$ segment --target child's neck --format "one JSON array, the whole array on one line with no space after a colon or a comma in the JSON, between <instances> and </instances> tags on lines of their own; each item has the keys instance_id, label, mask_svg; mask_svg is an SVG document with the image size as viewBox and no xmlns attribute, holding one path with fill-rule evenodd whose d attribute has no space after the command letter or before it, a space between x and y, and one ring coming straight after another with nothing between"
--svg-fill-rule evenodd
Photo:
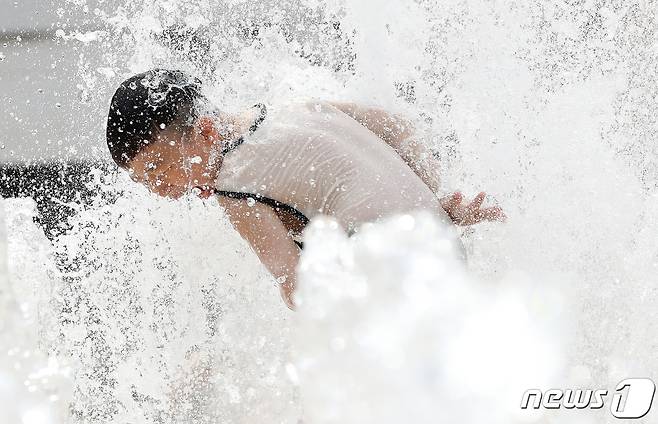
<instances>
[{"instance_id":1,"label":"child's neck","mask_svg":"<svg viewBox=\"0 0 658 424\"><path fill-rule=\"evenodd\" d=\"M247 133L260 113L258 109L254 107L251 107L246 110L233 116L234 121L233 122L236 132L235 136L238 137Z\"/></svg>"},{"instance_id":2,"label":"child's neck","mask_svg":"<svg viewBox=\"0 0 658 424\"><path fill-rule=\"evenodd\" d=\"M219 131L225 141L232 141L247 133L249 129L258 116L259 112L256 108L252 107L244 111L233 114L229 114L222 112L217 112L218 124Z\"/></svg>"}]
</instances>

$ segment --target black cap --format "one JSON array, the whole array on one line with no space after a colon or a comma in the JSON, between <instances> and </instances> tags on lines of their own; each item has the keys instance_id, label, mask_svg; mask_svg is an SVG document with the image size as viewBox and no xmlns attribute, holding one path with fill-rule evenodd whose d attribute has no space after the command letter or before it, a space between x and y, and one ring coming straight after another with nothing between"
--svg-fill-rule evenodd
<instances>
[{"instance_id":1,"label":"black cap","mask_svg":"<svg viewBox=\"0 0 658 424\"><path fill-rule=\"evenodd\" d=\"M108 117L106 135L108 147L115 162L124 169L138 153L156 137L158 131L176 121L183 125L191 125L197 116L196 104L201 95L201 81L188 75L182 71L161 69L155 69L133 76L122 83L117 89L111 101Z\"/></svg>"}]
</instances>

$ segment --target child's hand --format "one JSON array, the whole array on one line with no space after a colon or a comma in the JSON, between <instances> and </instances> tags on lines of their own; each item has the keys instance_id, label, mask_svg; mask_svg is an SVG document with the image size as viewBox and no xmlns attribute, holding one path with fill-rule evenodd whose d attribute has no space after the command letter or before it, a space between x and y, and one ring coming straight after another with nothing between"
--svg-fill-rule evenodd
<instances>
[{"instance_id":1,"label":"child's hand","mask_svg":"<svg viewBox=\"0 0 658 424\"><path fill-rule=\"evenodd\" d=\"M463 196L459 191L453 194L440 199L441 205L453 222L458 225L465 226L476 224L484 220L489 221L506 221L506 216L500 207L496 206L493 207L481 208L485 195L484 191L479 193L469 205L463 205Z\"/></svg>"}]
</instances>

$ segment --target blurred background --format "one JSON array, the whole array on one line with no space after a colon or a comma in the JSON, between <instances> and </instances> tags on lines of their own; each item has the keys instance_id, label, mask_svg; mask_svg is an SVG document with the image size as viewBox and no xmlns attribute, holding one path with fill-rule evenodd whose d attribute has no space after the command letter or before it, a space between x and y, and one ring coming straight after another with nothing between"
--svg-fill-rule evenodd
<instances>
[{"instance_id":1,"label":"blurred background","mask_svg":"<svg viewBox=\"0 0 658 424\"><path fill-rule=\"evenodd\" d=\"M80 63L85 63L84 68L96 69L102 67L101 50L87 42L103 27L98 8L94 10L88 2L68 2L53 0L5 0L0 17L0 101L2 105L0 116L0 194L4 197L31 197L35 199L39 213L38 221L43 225L47 235L52 236L61 232L60 224L72 211L61 203L87 199L86 182L93 167L107 167L108 161L101 143L106 105L92 100L79 77ZM108 93L104 91L98 95L107 97Z\"/></svg>"},{"instance_id":2,"label":"blurred background","mask_svg":"<svg viewBox=\"0 0 658 424\"><path fill-rule=\"evenodd\" d=\"M104 105L92 102L76 75L82 59L93 69L102 67L99 51L83 41L63 35L79 32L86 33L103 29L101 22L88 5L76 7L74 3L50 0L7 0L2 7L3 12L0 16L1 61L0 86L3 111L0 117L0 130L2 134L2 149L0 158L3 163L45 162L60 159L76 159L85 156L89 159L98 152L98 133L102 130ZM88 116L98 115L98 119L72 122L71 117L81 114Z\"/></svg>"}]
</instances>

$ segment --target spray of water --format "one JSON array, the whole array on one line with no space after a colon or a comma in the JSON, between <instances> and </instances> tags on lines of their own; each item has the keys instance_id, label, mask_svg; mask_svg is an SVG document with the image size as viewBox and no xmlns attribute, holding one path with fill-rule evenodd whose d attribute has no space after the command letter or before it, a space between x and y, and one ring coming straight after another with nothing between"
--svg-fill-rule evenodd
<instances>
[{"instance_id":1,"label":"spray of water","mask_svg":"<svg viewBox=\"0 0 658 424\"><path fill-rule=\"evenodd\" d=\"M66 31L60 36L99 46L105 66L94 70L81 57L80 84L92 101L104 104L122 77L155 66L183 69L204 79L208 95L222 110L235 111L258 100L279 102L305 95L372 103L415 117L424 140L441 158L444 191L492 192L511 218L506 225L483 224L463 234L471 255L468 270L456 266L443 247L441 229L427 216L397 217L370 229L357 239L348 239L328 221L318 222L311 234L301 270L300 312L292 317L278 301L273 281L228 225L218 206L188 199L176 203L157 199L120 177L97 175L98 201L72 219L73 230L47 248L22 205L10 204L9 230L10 283L39 296L12 295L21 304L40 305L32 325L40 330L30 349L71 361L70 422L296 422L302 416L307 422L512 422L539 418L516 411L524 389L558 387L612 388L623 377L656 377L657 292L652 284L658 262L655 235L658 231L656 131L655 69L655 19L650 2L442 1L279 1L245 2L229 0L100 2L82 2L108 25L91 38ZM541 422L614 422L605 410L544 413Z\"/></svg>"},{"instance_id":2,"label":"spray of water","mask_svg":"<svg viewBox=\"0 0 658 424\"><path fill-rule=\"evenodd\" d=\"M420 214L396 217L368 228L357 237L348 238L332 220L315 221L308 234L308 248L300 268L301 289L298 298L300 309L295 337L297 353L295 373L299 381L310 423L364 422L393 423L404 421L419 423L449 422L458 417L465 422L512 422L519 417L518 396L528 387L551 385L563 359L555 336L565 333L560 318L567 308L563 296L556 285L539 286L527 275L511 274L494 285L472 280L450 249L450 234L429 215Z\"/></svg>"},{"instance_id":3,"label":"spray of water","mask_svg":"<svg viewBox=\"0 0 658 424\"><path fill-rule=\"evenodd\" d=\"M43 299L43 283L47 283L44 273L28 268L15 268L16 262L10 261L11 268L7 266L7 259L13 259L16 253L29 254L34 258L35 251L46 245L41 239L38 243L29 244L25 242L35 234L27 234L23 239L11 238L8 244L7 233L8 226L5 221L4 202L0 202L0 399L3 421L30 424L35 423L53 424L66 421L68 414L68 405L71 399L71 371L66 360L56 355L48 354L41 348L42 332L38 306L40 302L34 301L35 297ZM25 216L25 206L18 206L8 218L12 227L14 222L19 221ZM10 271L21 273L23 277L18 284L11 284ZM39 280L32 279L38 276Z\"/></svg>"}]
</instances>

